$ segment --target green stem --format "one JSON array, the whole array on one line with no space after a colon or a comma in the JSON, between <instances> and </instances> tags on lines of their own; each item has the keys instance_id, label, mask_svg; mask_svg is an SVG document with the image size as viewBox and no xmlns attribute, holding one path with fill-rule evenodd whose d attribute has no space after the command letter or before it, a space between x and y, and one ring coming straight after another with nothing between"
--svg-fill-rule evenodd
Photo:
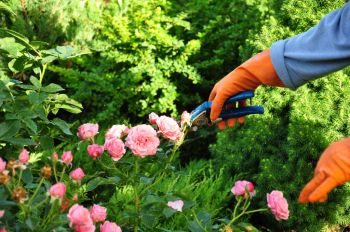
<instances>
[{"instance_id":1,"label":"green stem","mask_svg":"<svg viewBox=\"0 0 350 232\"><path fill-rule=\"evenodd\" d=\"M61 183L63 179L63 177L65 172L66 166L64 166L61 174L60 181Z\"/></svg>"},{"instance_id":2,"label":"green stem","mask_svg":"<svg viewBox=\"0 0 350 232\"><path fill-rule=\"evenodd\" d=\"M236 213L238 208L241 202L242 198L243 197L239 197L238 201L234 209L233 216L234 219L236 217Z\"/></svg>"},{"instance_id":3,"label":"green stem","mask_svg":"<svg viewBox=\"0 0 350 232\"><path fill-rule=\"evenodd\" d=\"M203 226L202 224L199 220L194 210L192 208L192 212L194 216L195 220L199 226L203 231L207 232L207 231Z\"/></svg>"},{"instance_id":4,"label":"green stem","mask_svg":"<svg viewBox=\"0 0 350 232\"><path fill-rule=\"evenodd\" d=\"M115 166L117 162L114 162L114 169L117 173L125 178L129 177L121 171ZM103 160L98 159L100 160L98 161L102 167L108 170L109 169L111 169L111 167L105 165L102 161Z\"/></svg>"},{"instance_id":5,"label":"green stem","mask_svg":"<svg viewBox=\"0 0 350 232\"><path fill-rule=\"evenodd\" d=\"M258 212L268 211L268 209L267 208L263 208L263 209L252 210L250 211L246 211L245 214L248 214Z\"/></svg>"},{"instance_id":6,"label":"green stem","mask_svg":"<svg viewBox=\"0 0 350 232\"><path fill-rule=\"evenodd\" d=\"M44 178L41 178L39 183L35 191L30 199L29 198L28 205L31 205L32 202L38 193L39 190L44 181Z\"/></svg>"},{"instance_id":7,"label":"green stem","mask_svg":"<svg viewBox=\"0 0 350 232\"><path fill-rule=\"evenodd\" d=\"M47 64L43 64L43 69L40 73L40 80L39 80L41 84L47 67Z\"/></svg>"},{"instance_id":8,"label":"green stem","mask_svg":"<svg viewBox=\"0 0 350 232\"><path fill-rule=\"evenodd\" d=\"M44 200L38 203L34 206L35 209L38 208L45 203L47 202L45 201L47 201L49 197L47 195Z\"/></svg>"},{"instance_id":9,"label":"green stem","mask_svg":"<svg viewBox=\"0 0 350 232\"><path fill-rule=\"evenodd\" d=\"M58 181L56 167L57 161L54 161L53 164L53 168L54 176L57 183Z\"/></svg>"},{"instance_id":10,"label":"green stem","mask_svg":"<svg viewBox=\"0 0 350 232\"><path fill-rule=\"evenodd\" d=\"M17 186L20 185L21 180L23 173L23 171L21 167L18 181Z\"/></svg>"}]
</instances>

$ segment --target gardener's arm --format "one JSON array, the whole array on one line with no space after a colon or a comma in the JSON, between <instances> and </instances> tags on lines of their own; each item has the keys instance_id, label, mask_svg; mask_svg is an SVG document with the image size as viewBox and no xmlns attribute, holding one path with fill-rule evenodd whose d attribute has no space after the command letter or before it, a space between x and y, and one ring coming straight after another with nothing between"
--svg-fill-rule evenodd
<instances>
[{"instance_id":1,"label":"gardener's arm","mask_svg":"<svg viewBox=\"0 0 350 232\"><path fill-rule=\"evenodd\" d=\"M270 50L272 62L277 74L286 86L291 89L295 89L300 86L309 81L335 71L342 69L350 64L350 3L346 3L344 7L332 12L324 17L319 24L305 32L288 39L279 41L273 44Z\"/></svg>"},{"instance_id":2,"label":"gardener's arm","mask_svg":"<svg viewBox=\"0 0 350 232\"><path fill-rule=\"evenodd\" d=\"M218 82L214 87L208 100L213 101L210 118L214 120L219 117L224 102L231 96L245 90L255 90L259 85L278 86L285 86L291 89L295 89L308 81L343 68L350 65L350 3L346 3L342 8L330 13L323 18L318 25L303 33L288 39L274 43L270 49L256 55L238 67ZM227 123L223 121L219 123L219 129L224 129ZM235 124L235 120L233 119L227 122L230 127Z\"/></svg>"}]
</instances>

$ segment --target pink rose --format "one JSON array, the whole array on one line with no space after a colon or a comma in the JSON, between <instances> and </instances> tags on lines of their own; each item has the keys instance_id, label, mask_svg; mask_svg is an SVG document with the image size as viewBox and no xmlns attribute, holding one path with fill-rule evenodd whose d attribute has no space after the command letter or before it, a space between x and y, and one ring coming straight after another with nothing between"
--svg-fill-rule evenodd
<instances>
[{"instance_id":1,"label":"pink rose","mask_svg":"<svg viewBox=\"0 0 350 232\"><path fill-rule=\"evenodd\" d=\"M4 216L5 212L5 210L0 210L0 218L2 218Z\"/></svg>"},{"instance_id":2,"label":"pink rose","mask_svg":"<svg viewBox=\"0 0 350 232\"><path fill-rule=\"evenodd\" d=\"M71 178L76 181L80 182L81 180L85 175L85 174L81 168L78 168L74 170L70 173Z\"/></svg>"},{"instance_id":3,"label":"pink rose","mask_svg":"<svg viewBox=\"0 0 350 232\"><path fill-rule=\"evenodd\" d=\"M61 158L64 164L65 163L67 165L71 163L73 159L73 156L71 151L67 151L63 153Z\"/></svg>"},{"instance_id":4,"label":"pink rose","mask_svg":"<svg viewBox=\"0 0 350 232\"><path fill-rule=\"evenodd\" d=\"M0 232L7 232L5 228L1 228L3 229L0 229Z\"/></svg>"},{"instance_id":5,"label":"pink rose","mask_svg":"<svg viewBox=\"0 0 350 232\"><path fill-rule=\"evenodd\" d=\"M113 160L116 161L120 160L122 158L126 151L125 148L125 146L122 140L115 138L110 138L105 141L104 147L108 152Z\"/></svg>"},{"instance_id":6,"label":"pink rose","mask_svg":"<svg viewBox=\"0 0 350 232\"><path fill-rule=\"evenodd\" d=\"M93 159L102 155L104 151L104 146L101 146L97 144L92 144L87 147L87 149L89 156L93 158Z\"/></svg>"},{"instance_id":7,"label":"pink rose","mask_svg":"<svg viewBox=\"0 0 350 232\"><path fill-rule=\"evenodd\" d=\"M77 232L95 232L96 227L95 226L94 224L83 224L81 225L75 225L74 227L74 231Z\"/></svg>"},{"instance_id":8,"label":"pink rose","mask_svg":"<svg viewBox=\"0 0 350 232\"><path fill-rule=\"evenodd\" d=\"M68 219L70 222L70 226L85 225L89 225L93 224L93 223L89 210L82 206L77 204L74 204L69 210L68 214L67 215Z\"/></svg>"},{"instance_id":9,"label":"pink rose","mask_svg":"<svg viewBox=\"0 0 350 232\"><path fill-rule=\"evenodd\" d=\"M122 232L121 228L115 223L109 222L110 221L105 221L103 225L102 223L100 226L100 232Z\"/></svg>"},{"instance_id":10,"label":"pink rose","mask_svg":"<svg viewBox=\"0 0 350 232\"><path fill-rule=\"evenodd\" d=\"M182 127L186 124L190 126L191 124L191 114L186 111L184 111L181 115L181 127Z\"/></svg>"},{"instance_id":11,"label":"pink rose","mask_svg":"<svg viewBox=\"0 0 350 232\"><path fill-rule=\"evenodd\" d=\"M267 200L268 206L271 210L275 217L277 221L283 220L287 220L289 216L288 204L287 200L283 197L283 193L280 191L275 190L268 194L267 195Z\"/></svg>"},{"instance_id":12,"label":"pink rose","mask_svg":"<svg viewBox=\"0 0 350 232\"><path fill-rule=\"evenodd\" d=\"M27 163L29 160L29 152L24 148L23 148L19 156L19 159L20 163Z\"/></svg>"},{"instance_id":13,"label":"pink rose","mask_svg":"<svg viewBox=\"0 0 350 232\"><path fill-rule=\"evenodd\" d=\"M90 209L90 213L91 217L95 223L99 222L103 222L106 219L107 209L104 207L94 204L92 208Z\"/></svg>"},{"instance_id":14,"label":"pink rose","mask_svg":"<svg viewBox=\"0 0 350 232\"><path fill-rule=\"evenodd\" d=\"M173 119L169 117L165 116L161 116L157 121L157 125L159 129L159 130L163 135L165 137L171 140L173 140L175 141L180 134L181 132L180 128L177 122Z\"/></svg>"},{"instance_id":15,"label":"pink rose","mask_svg":"<svg viewBox=\"0 0 350 232\"><path fill-rule=\"evenodd\" d=\"M177 200L175 201L169 201L167 204L169 207L177 211L182 212L182 210L184 203L182 200Z\"/></svg>"},{"instance_id":16,"label":"pink rose","mask_svg":"<svg viewBox=\"0 0 350 232\"><path fill-rule=\"evenodd\" d=\"M0 173L2 173L6 168L6 163L0 156Z\"/></svg>"},{"instance_id":17,"label":"pink rose","mask_svg":"<svg viewBox=\"0 0 350 232\"><path fill-rule=\"evenodd\" d=\"M125 145L129 148L130 148L133 154L142 158L148 155L155 155L160 142L159 138L157 136L157 132L149 125L137 125L139 126L132 127L126 139L126 141Z\"/></svg>"},{"instance_id":18,"label":"pink rose","mask_svg":"<svg viewBox=\"0 0 350 232\"><path fill-rule=\"evenodd\" d=\"M78 129L77 136L82 140L86 140L94 138L96 134L98 134L99 127L98 124L97 124L85 123L87 124L82 124Z\"/></svg>"},{"instance_id":19,"label":"pink rose","mask_svg":"<svg viewBox=\"0 0 350 232\"><path fill-rule=\"evenodd\" d=\"M107 140L111 138L116 138L120 139L121 138L128 133L129 130L127 126L123 125L114 125L109 129L105 135L105 139Z\"/></svg>"},{"instance_id":20,"label":"pink rose","mask_svg":"<svg viewBox=\"0 0 350 232\"><path fill-rule=\"evenodd\" d=\"M158 119L159 119L159 116L153 112L149 114L149 120L150 124L156 124Z\"/></svg>"},{"instance_id":21,"label":"pink rose","mask_svg":"<svg viewBox=\"0 0 350 232\"><path fill-rule=\"evenodd\" d=\"M248 192L250 197L256 196L255 195L254 186L251 182L244 180L240 181L236 181L231 191L235 196L240 196L247 197L247 190Z\"/></svg>"},{"instance_id":22,"label":"pink rose","mask_svg":"<svg viewBox=\"0 0 350 232\"><path fill-rule=\"evenodd\" d=\"M63 198L64 194L65 196L66 190L66 185L64 183L60 182L57 183L51 186L50 190L49 190L51 197L59 198L59 199Z\"/></svg>"}]
</instances>

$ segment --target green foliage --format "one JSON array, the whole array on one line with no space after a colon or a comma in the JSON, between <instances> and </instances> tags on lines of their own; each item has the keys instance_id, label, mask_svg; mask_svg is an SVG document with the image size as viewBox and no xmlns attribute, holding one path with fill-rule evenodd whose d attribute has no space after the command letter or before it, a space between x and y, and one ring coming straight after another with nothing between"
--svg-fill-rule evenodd
<instances>
[{"instance_id":1,"label":"green foliage","mask_svg":"<svg viewBox=\"0 0 350 232\"><path fill-rule=\"evenodd\" d=\"M192 40L185 43L176 37L172 32L175 28L189 29L189 23L183 20L181 16L171 17L165 13L169 3L165 1L121 1L117 3L107 3L103 12L102 23L99 28L99 32L95 36L91 48L97 51L89 56L76 60L72 69L67 69L57 66L50 69L63 77L61 80L68 89L74 92L73 97L84 105L87 110L85 115L88 119L93 117L101 122L106 123L114 118L121 120L129 119L133 120L146 115L151 111L176 114L177 110L176 104L181 104L188 97L195 98L191 92L184 92L182 86L199 83L200 78L193 66L188 65L189 56L196 52L201 44L196 40Z\"/></svg>"},{"instance_id":2,"label":"green foliage","mask_svg":"<svg viewBox=\"0 0 350 232\"><path fill-rule=\"evenodd\" d=\"M272 188L283 191L290 205L290 219L285 222L275 222L270 217L252 218L266 227L275 230L319 231L330 226L345 226L349 224L348 210L350 206L348 200L350 192L348 185L335 189L330 195L326 204L300 205L297 201L299 193L305 184L311 179L315 165L321 153L330 143L350 135L348 126L350 113L348 107L350 103L348 97L350 84L346 69L305 85L294 92L284 89L261 87L257 90L254 104L263 105L267 112L261 116L250 116L243 126L219 133L217 143L210 148L220 167L225 164L230 173L242 173L243 177L254 181L259 189L264 193ZM267 48L275 41L304 31L318 22L324 14L342 6L345 1L309 1L275 1L274 8L270 10L271 14L264 22L263 27L252 34L240 51L242 59L246 59L254 53ZM265 204L265 194L257 195L261 200L261 205Z\"/></svg>"},{"instance_id":3,"label":"green foliage","mask_svg":"<svg viewBox=\"0 0 350 232\"><path fill-rule=\"evenodd\" d=\"M3 67L0 71L0 135L1 147L9 147L6 145L13 145L21 147L25 145L40 145L41 149L49 150L53 148L53 138L59 135L57 129L67 135L72 135L67 123L55 115L56 115L61 108L71 113L79 113L82 108L81 104L71 99L65 94L59 93L65 89L55 83L45 84L43 82L46 68L49 63L57 59L66 59L77 54L70 46L59 46L53 49L47 50L44 49L45 43L31 42L24 36L14 31L6 29L0 29L0 58L2 63L7 64L7 68Z\"/></svg>"},{"instance_id":4,"label":"green foliage","mask_svg":"<svg viewBox=\"0 0 350 232\"><path fill-rule=\"evenodd\" d=\"M203 220L203 225L208 224L207 227L211 229L214 223L214 218L227 214L223 209L228 203L231 195L230 190L233 182L224 175L223 170L216 173L213 169L211 163L206 161L193 162L184 168L174 172L165 179L154 186L142 203L143 210L141 214L147 215L147 220L142 222L146 228L155 228L165 231L204 231L200 229L192 229L199 227L193 216L195 211L201 222ZM134 218L133 207L128 207L125 203L133 200L134 194L131 186L125 186L122 188L117 187L116 191L109 202L108 207L114 218L118 221L123 224L128 217ZM183 198L184 204L183 212L179 213L171 209L166 205L168 201L171 201ZM158 214L164 215L157 219ZM185 228L188 224L188 229Z\"/></svg>"}]
</instances>

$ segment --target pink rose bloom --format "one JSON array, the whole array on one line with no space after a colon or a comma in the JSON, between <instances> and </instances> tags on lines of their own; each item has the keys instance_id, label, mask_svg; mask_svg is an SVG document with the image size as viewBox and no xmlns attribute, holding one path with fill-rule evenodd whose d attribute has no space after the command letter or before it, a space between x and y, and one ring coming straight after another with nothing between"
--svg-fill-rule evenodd
<instances>
[{"instance_id":1,"label":"pink rose bloom","mask_svg":"<svg viewBox=\"0 0 350 232\"><path fill-rule=\"evenodd\" d=\"M90 209L90 213L91 217L95 223L99 222L103 222L106 219L107 209L104 207L94 204L92 208Z\"/></svg>"},{"instance_id":2,"label":"pink rose bloom","mask_svg":"<svg viewBox=\"0 0 350 232\"><path fill-rule=\"evenodd\" d=\"M5 212L5 210L0 210L0 218L2 218L4 216Z\"/></svg>"},{"instance_id":3,"label":"pink rose bloom","mask_svg":"<svg viewBox=\"0 0 350 232\"><path fill-rule=\"evenodd\" d=\"M289 216L288 204L287 200L283 197L283 193L280 191L275 190L268 194L267 195L267 200L268 206L271 210L275 217L277 221L283 220L287 220Z\"/></svg>"},{"instance_id":4,"label":"pink rose bloom","mask_svg":"<svg viewBox=\"0 0 350 232\"><path fill-rule=\"evenodd\" d=\"M184 203L182 200L177 200L175 201L169 201L167 204L169 207L177 211L182 212L182 210Z\"/></svg>"},{"instance_id":5,"label":"pink rose bloom","mask_svg":"<svg viewBox=\"0 0 350 232\"><path fill-rule=\"evenodd\" d=\"M87 147L87 149L89 156L93 158L94 159L102 155L104 151L104 146L103 146L96 144L92 144Z\"/></svg>"},{"instance_id":6,"label":"pink rose bloom","mask_svg":"<svg viewBox=\"0 0 350 232\"><path fill-rule=\"evenodd\" d=\"M20 163L27 163L29 160L29 152L24 148L23 148L19 156L19 159Z\"/></svg>"},{"instance_id":7,"label":"pink rose bloom","mask_svg":"<svg viewBox=\"0 0 350 232\"><path fill-rule=\"evenodd\" d=\"M129 130L127 126L123 125L114 125L109 129L105 135L105 139L107 140L111 138L116 138L120 139L121 138L125 135L127 135Z\"/></svg>"},{"instance_id":8,"label":"pink rose bloom","mask_svg":"<svg viewBox=\"0 0 350 232\"><path fill-rule=\"evenodd\" d=\"M148 125L137 125L139 126L132 127L126 139L126 141L125 145L129 148L130 148L133 154L142 158L148 155L155 155L160 142L159 138L157 137L157 133L152 126Z\"/></svg>"},{"instance_id":9,"label":"pink rose bloom","mask_svg":"<svg viewBox=\"0 0 350 232\"><path fill-rule=\"evenodd\" d=\"M71 228L73 225L74 227L78 225L92 225L93 223L89 210L82 206L77 204L74 204L69 210L68 214L67 215L69 222L70 220L70 224Z\"/></svg>"},{"instance_id":10,"label":"pink rose bloom","mask_svg":"<svg viewBox=\"0 0 350 232\"><path fill-rule=\"evenodd\" d=\"M250 198L251 197L255 196L254 186L251 182L244 180L240 181L236 181L231 191L235 196L240 196L247 197L247 191L245 190L248 190L249 194Z\"/></svg>"},{"instance_id":11,"label":"pink rose bloom","mask_svg":"<svg viewBox=\"0 0 350 232\"><path fill-rule=\"evenodd\" d=\"M2 173L6 168L6 163L0 156L0 173Z\"/></svg>"},{"instance_id":12,"label":"pink rose bloom","mask_svg":"<svg viewBox=\"0 0 350 232\"><path fill-rule=\"evenodd\" d=\"M80 182L81 180L85 175L85 174L81 168L78 168L74 170L70 173L71 178L76 181Z\"/></svg>"},{"instance_id":13,"label":"pink rose bloom","mask_svg":"<svg viewBox=\"0 0 350 232\"><path fill-rule=\"evenodd\" d=\"M99 127L98 124L86 123L87 124L82 124L78 129L77 136L82 140L86 140L94 138L96 134L98 134Z\"/></svg>"},{"instance_id":14,"label":"pink rose bloom","mask_svg":"<svg viewBox=\"0 0 350 232\"><path fill-rule=\"evenodd\" d=\"M165 137L171 140L173 140L175 141L181 133L180 127L179 126L177 122L173 119L169 117L165 116L161 116L157 121L157 123L159 130L163 135Z\"/></svg>"},{"instance_id":15,"label":"pink rose bloom","mask_svg":"<svg viewBox=\"0 0 350 232\"><path fill-rule=\"evenodd\" d=\"M186 111L184 111L181 115L181 127L182 127L186 124L190 126L191 124L191 114Z\"/></svg>"},{"instance_id":16,"label":"pink rose bloom","mask_svg":"<svg viewBox=\"0 0 350 232\"><path fill-rule=\"evenodd\" d=\"M73 159L73 156L71 151L67 151L63 153L61 158L64 164L65 163L67 165L71 163Z\"/></svg>"},{"instance_id":17,"label":"pink rose bloom","mask_svg":"<svg viewBox=\"0 0 350 232\"><path fill-rule=\"evenodd\" d=\"M81 225L75 225L74 227L74 231L77 232L95 232L96 227L95 226L94 224L83 224Z\"/></svg>"},{"instance_id":18,"label":"pink rose bloom","mask_svg":"<svg viewBox=\"0 0 350 232\"><path fill-rule=\"evenodd\" d=\"M105 141L104 147L110 155L113 160L116 161L120 160L122 158L126 151L125 148L123 141L117 138L110 138Z\"/></svg>"},{"instance_id":19,"label":"pink rose bloom","mask_svg":"<svg viewBox=\"0 0 350 232\"><path fill-rule=\"evenodd\" d=\"M1 228L3 229L0 229L0 232L7 232L5 228Z\"/></svg>"},{"instance_id":20,"label":"pink rose bloom","mask_svg":"<svg viewBox=\"0 0 350 232\"><path fill-rule=\"evenodd\" d=\"M105 221L103 225L102 223L100 226L100 232L122 232L121 228L115 223L109 222L110 221Z\"/></svg>"},{"instance_id":21,"label":"pink rose bloom","mask_svg":"<svg viewBox=\"0 0 350 232\"><path fill-rule=\"evenodd\" d=\"M65 196L66 190L66 185L64 183L60 182L57 183L51 186L50 190L49 190L51 197L59 198L59 199L63 198L64 194Z\"/></svg>"},{"instance_id":22,"label":"pink rose bloom","mask_svg":"<svg viewBox=\"0 0 350 232\"><path fill-rule=\"evenodd\" d=\"M149 114L149 122L152 124L156 124L158 119L159 119L159 116L155 113L153 112Z\"/></svg>"}]
</instances>

